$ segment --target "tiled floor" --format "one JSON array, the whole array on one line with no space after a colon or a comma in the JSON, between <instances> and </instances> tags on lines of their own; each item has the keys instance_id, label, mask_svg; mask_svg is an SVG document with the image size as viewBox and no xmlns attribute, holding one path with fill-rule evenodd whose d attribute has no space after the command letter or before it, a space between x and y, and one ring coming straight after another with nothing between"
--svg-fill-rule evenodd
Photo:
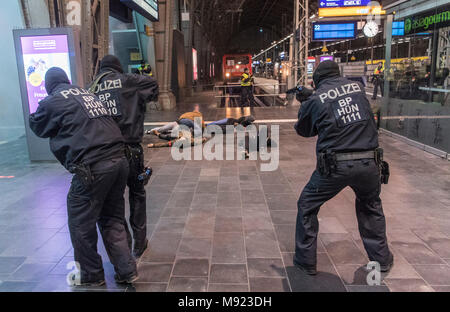
<instances>
[{"instance_id":1,"label":"tiled floor","mask_svg":"<svg viewBox=\"0 0 450 312\"><path fill-rule=\"evenodd\" d=\"M0 146L0 176L15 175L14 179L0 179L0 291L306 291L450 291L450 163L386 136L380 138L392 171L390 184L382 188L382 196L387 222L389 243L395 255L395 266L389 274L384 275L381 286L367 286L364 268L368 261L358 234L351 190L346 189L321 209L318 254L318 275L314 277L306 276L292 265L297 197L315 167L314 140L298 137L290 124L280 124L280 166L274 172L260 172L260 161L173 161L169 149L146 150L146 159L150 160L155 173L147 187L148 231L151 246L139 262L140 281L133 286L125 287L116 285L113 280L113 269L100 242L99 249L105 262L107 285L98 289L74 289L67 286L66 276L72 268L66 266L74 259L67 228L66 197L71 178L60 165L52 163L28 164L24 139ZM256 109L252 112L257 119L295 118L297 108ZM210 120L241 113L239 109L210 109L205 118ZM147 120L152 121L168 121L176 118L177 113L150 112ZM196 99L208 98L206 93Z\"/></svg>"}]
</instances>

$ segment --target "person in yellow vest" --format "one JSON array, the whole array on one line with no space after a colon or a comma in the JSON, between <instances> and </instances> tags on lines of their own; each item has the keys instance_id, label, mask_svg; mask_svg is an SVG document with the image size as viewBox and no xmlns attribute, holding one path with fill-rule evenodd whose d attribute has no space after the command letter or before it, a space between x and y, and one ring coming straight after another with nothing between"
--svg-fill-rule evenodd
<instances>
[{"instance_id":1,"label":"person in yellow vest","mask_svg":"<svg viewBox=\"0 0 450 312\"><path fill-rule=\"evenodd\" d=\"M374 86L374 89L372 99L374 100L377 98L378 88L380 88L381 94L383 97L384 89L384 81L383 77L384 73L384 68L383 63L379 63L377 67L375 69L373 75L372 82Z\"/></svg>"},{"instance_id":2,"label":"person in yellow vest","mask_svg":"<svg viewBox=\"0 0 450 312\"><path fill-rule=\"evenodd\" d=\"M241 106L244 107L248 106L253 107L254 103L253 88L253 76L249 73L249 69L245 68L243 73L241 77Z\"/></svg>"},{"instance_id":3,"label":"person in yellow vest","mask_svg":"<svg viewBox=\"0 0 450 312\"><path fill-rule=\"evenodd\" d=\"M140 67L139 66L138 70L141 75L146 75L152 77L153 75L151 66L143 60L142 59Z\"/></svg>"}]
</instances>

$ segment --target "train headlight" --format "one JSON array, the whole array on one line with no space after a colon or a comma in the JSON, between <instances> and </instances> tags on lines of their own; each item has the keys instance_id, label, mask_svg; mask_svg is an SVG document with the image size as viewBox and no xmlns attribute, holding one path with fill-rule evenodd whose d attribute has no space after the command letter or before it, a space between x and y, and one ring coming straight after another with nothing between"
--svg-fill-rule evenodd
<instances>
[{"instance_id":1,"label":"train headlight","mask_svg":"<svg viewBox=\"0 0 450 312\"><path fill-rule=\"evenodd\" d=\"M230 77L230 73L228 72L224 75L228 78Z\"/></svg>"}]
</instances>

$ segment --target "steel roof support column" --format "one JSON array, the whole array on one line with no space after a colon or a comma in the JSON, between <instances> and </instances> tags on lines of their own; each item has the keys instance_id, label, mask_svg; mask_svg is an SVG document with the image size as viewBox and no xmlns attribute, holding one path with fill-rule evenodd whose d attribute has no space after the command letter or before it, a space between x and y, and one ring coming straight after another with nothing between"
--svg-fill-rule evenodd
<instances>
[{"instance_id":1,"label":"steel roof support column","mask_svg":"<svg viewBox=\"0 0 450 312\"><path fill-rule=\"evenodd\" d=\"M295 0L295 8L294 23L295 29L294 33L295 41L294 39L295 44L294 63L293 67L294 69L294 80L296 83L296 85L307 85L307 70L308 58L309 36L310 29L309 24L309 0Z\"/></svg>"},{"instance_id":2,"label":"steel roof support column","mask_svg":"<svg viewBox=\"0 0 450 312\"><path fill-rule=\"evenodd\" d=\"M104 56L108 54L109 46L109 0L81 0L82 13L81 38L81 48L84 83L90 83L98 70L100 61Z\"/></svg>"}]
</instances>

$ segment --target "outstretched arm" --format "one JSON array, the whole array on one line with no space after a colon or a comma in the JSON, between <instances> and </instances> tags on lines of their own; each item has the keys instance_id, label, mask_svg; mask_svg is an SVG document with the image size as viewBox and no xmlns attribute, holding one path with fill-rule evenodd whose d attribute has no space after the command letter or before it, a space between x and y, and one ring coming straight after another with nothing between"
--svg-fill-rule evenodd
<instances>
[{"instance_id":1,"label":"outstretched arm","mask_svg":"<svg viewBox=\"0 0 450 312\"><path fill-rule=\"evenodd\" d=\"M315 126L315 122L313 114L314 102L310 99L303 103L302 104L298 114L298 120L294 126L295 129L298 135L305 137L312 137L318 134L317 130Z\"/></svg>"}]
</instances>

